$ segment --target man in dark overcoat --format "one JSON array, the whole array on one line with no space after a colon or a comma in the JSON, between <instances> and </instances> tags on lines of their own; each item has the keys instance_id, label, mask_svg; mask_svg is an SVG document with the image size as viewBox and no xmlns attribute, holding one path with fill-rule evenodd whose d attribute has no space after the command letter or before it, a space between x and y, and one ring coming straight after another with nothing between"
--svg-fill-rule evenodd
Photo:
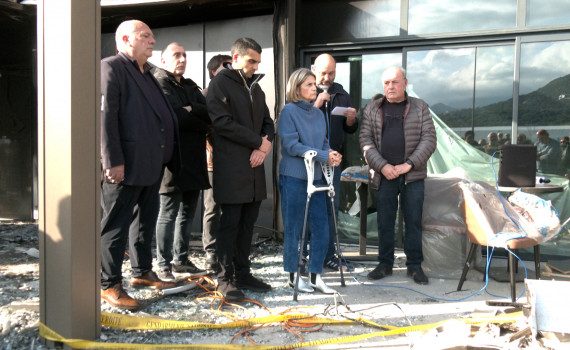
<instances>
[{"instance_id":1,"label":"man in dark overcoat","mask_svg":"<svg viewBox=\"0 0 570 350\"><path fill-rule=\"evenodd\" d=\"M174 111L178 119L180 139L181 169L178 174L174 174L166 168L160 189L160 209L156 229L157 258L159 267L158 277L165 280L175 280L172 271L180 273L200 274L205 271L196 266L188 257L188 251L193 219L201 190L210 188L208 177L206 159L206 134L211 123L207 112L205 99L196 83L190 79L183 76L187 64L185 48L179 44L174 42L167 45L161 55L161 61L163 68L156 68L154 74Z\"/></svg>"},{"instance_id":2,"label":"man in dark overcoat","mask_svg":"<svg viewBox=\"0 0 570 350\"><path fill-rule=\"evenodd\" d=\"M231 50L232 62L231 69L221 70L210 82L207 97L207 108L214 127L213 174L213 185L215 201L221 205L221 214L217 240L217 252L220 265L218 276L218 291L227 299L243 299L244 295L241 289L260 291L269 291L272 287L251 275L249 256L254 223L257 219L261 201L267 197L263 161L271 150L271 142L274 137L274 124L265 101L265 95L258 82L264 76L255 73L261 60L261 46L251 38L241 38L234 43Z\"/></svg>"}]
</instances>

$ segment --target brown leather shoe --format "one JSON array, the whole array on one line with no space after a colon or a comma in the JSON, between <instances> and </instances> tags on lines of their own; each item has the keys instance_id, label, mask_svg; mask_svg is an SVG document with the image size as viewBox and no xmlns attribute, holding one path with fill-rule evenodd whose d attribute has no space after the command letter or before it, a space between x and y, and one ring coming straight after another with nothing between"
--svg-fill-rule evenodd
<instances>
[{"instance_id":1,"label":"brown leather shoe","mask_svg":"<svg viewBox=\"0 0 570 350\"><path fill-rule=\"evenodd\" d=\"M159 290L173 288L179 285L174 282L163 281L159 279L155 272L149 271L144 275L140 277L136 278L131 278L130 283L133 288L146 288L161 289Z\"/></svg>"},{"instance_id":2,"label":"brown leather shoe","mask_svg":"<svg viewBox=\"0 0 570 350\"><path fill-rule=\"evenodd\" d=\"M127 294L123 287L121 283L119 283L105 290L101 290L101 298L113 306L121 309L130 310L135 310L141 306L139 302L138 302Z\"/></svg>"}]
</instances>

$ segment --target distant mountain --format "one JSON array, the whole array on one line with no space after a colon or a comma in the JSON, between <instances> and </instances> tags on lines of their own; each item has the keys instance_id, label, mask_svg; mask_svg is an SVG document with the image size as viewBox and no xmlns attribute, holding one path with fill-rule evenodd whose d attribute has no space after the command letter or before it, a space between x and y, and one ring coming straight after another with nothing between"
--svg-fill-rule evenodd
<instances>
[{"instance_id":1,"label":"distant mountain","mask_svg":"<svg viewBox=\"0 0 570 350\"><path fill-rule=\"evenodd\" d=\"M565 93L570 96L570 74L551 81L544 86L532 92L519 97L519 115L518 119L519 125L554 125L567 124L570 117L570 99L565 99L559 100L559 96ZM512 99L507 100L476 108L474 112L476 126L510 125L512 120ZM434 108L441 104L436 104L432 109L449 127L456 127L471 126L472 108L467 108L445 111L440 115Z\"/></svg>"},{"instance_id":2,"label":"distant mountain","mask_svg":"<svg viewBox=\"0 0 570 350\"><path fill-rule=\"evenodd\" d=\"M444 104L442 103L437 103L436 105L430 106L431 110L439 116L441 117L442 115L447 114L450 112L455 111L458 109Z\"/></svg>"}]
</instances>

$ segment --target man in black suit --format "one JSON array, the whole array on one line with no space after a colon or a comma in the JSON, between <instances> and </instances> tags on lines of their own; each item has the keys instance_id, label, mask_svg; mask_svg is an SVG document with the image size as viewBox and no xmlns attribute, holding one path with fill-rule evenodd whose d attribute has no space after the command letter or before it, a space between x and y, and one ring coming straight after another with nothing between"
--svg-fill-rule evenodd
<instances>
[{"instance_id":1,"label":"man in black suit","mask_svg":"<svg viewBox=\"0 0 570 350\"><path fill-rule=\"evenodd\" d=\"M161 281L152 270L151 242L154 234L158 210L158 191L164 167L168 166L175 174L180 164L178 148L178 127L175 115L155 78L151 74L147 59L152 56L154 41L152 30L144 23L136 19L120 23L115 36L118 54L101 60L101 153L104 176L101 195L102 205L101 238L101 298L116 307L131 310L138 308L140 304L126 293L122 286L122 263L126 244L128 239L132 273L131 286L162 289L174 287L175 283Z\"/></svg>"}]
</instances>

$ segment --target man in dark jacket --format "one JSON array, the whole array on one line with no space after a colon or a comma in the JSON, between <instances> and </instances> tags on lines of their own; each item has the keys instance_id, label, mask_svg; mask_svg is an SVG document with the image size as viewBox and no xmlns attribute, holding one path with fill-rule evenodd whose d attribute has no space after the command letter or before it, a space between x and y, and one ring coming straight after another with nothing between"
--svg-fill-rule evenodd
<instances>
[{"instance_id":1,"label":"man in dark jacket","mask_svg":"<svg viewBox=\"0 0 570 350\"><path fill-rule=\"evenodd\" d=\"M255 73L261 60L261 46L251 38L240 38L234 43L231 50L232 62L231 69L221 70L210 82L207 97L207 108L214 127L213 172L213 185L215 201L220 204L221 210L220 224L216 244L220 270L218 274L218 291L227 299L242 299L244 295L241 289L264 291L270 290L271 286L257 279L251 274L249 256L254 224L257 218L261 202L267 196L263 161L271 150L271 142L274 137L274 124L265 101L265 95L258 83L263 76Z\"/></svg>"},{"instance_id":2,"label":"man in dark jacket","mask_svg":"<svg viewBox=\"0 0 570 350\"><path fill-rule=\"evenodd\" d=\"M135 20L120 23L115 36L118 54L101 60L101 159L104 172L101 194L102 209L101 232L101 298L116 307L133 310L141 305L126 293L122 286L122 264L126 245L128 239L132 271L131 287L173 288L175 283L161 281L152 270L152 255L151 246L158 210L158 193L162 172L165 165L175 173L179 167L178 138L176 117L156 80L152 75L147 60L152 54L155 41L151 30L145 23Z\"/></svg>"},{"instance_id":3,"label":"man in dark jacket","mask_svg":"<svg viewBox=\"0 0 570 350\"><path fill-rule=\"evenodd\" d=\"M334 82L336 74L336 60L329 54L321 54L315 60L314 64L311 68L316 75L317 91L318 95L313 105L321 110L326 117L328 129L328 136L331 149L337 151L343 155L344 137L345 132L351 134L357 131L358 127L358 121L356 117L356 110L351 107L351 99L349 94L344 90L342 85ZM329 213L329 245L323 266L337 271L341 265L340 257L334 257L335 249L336 236L335 227L336 223L333 220L332 210L330 201L327 201L327 206ZM334 217L338 218L338 214L340 194L340 184L341 166L334 167L334 173L333 182L335 191L334 206ZM344 107L347 109L340 113L331 114L335 107Z\"/></svg>"},{"instance_id":4,"label":"man in dark jacket","mask_svg":"<svg viewBox=\"0 0 570 350\"><path fill-rule=\"evenodd\" d=\"M199 88L192 80L183 77L187 62L185 49L179 44L173 41L162 51L161 60L164 69L157 68L154 74L169 102L178 117L180 140L180 149L182 161L180 172L175 175L166 168L160 188L160 210L156 227L157 258L159 267L159 278L166 280L175 280L172 271L183 273L197 274L205 272L197 267L188 257L188 250L193 218L198 202L200 191L210 187L207 173L205 144L208 127L211 123L206 108L206 101Z\"/></svg>"},{"instance_id":5,"label":"man in dark jacket","mask_svg":"<svg viewBox=\"0 0 570 350\"><path fill-rule=\"evenodd\" d=\"M391 275L394 261L394 228L398 205L398 194L401 199L405 225L404 250L406 257L407 274L418 284L428 284L428 279L420 266L423 260L422 243L422 211L424 199L424 180L427 175L427 162L435 150L437 141L434 124L427 104L422 100L408 96L405 91L407 84L405 72L401 67L393 67L386 70L382 76L385 98L369 103L364 112L360 134L360 146L371 171L373 187L377 187L375 194L377 213L379 244L379 265L367 275L368 279L375 280Z\"/></svg>"}]
</instances>

